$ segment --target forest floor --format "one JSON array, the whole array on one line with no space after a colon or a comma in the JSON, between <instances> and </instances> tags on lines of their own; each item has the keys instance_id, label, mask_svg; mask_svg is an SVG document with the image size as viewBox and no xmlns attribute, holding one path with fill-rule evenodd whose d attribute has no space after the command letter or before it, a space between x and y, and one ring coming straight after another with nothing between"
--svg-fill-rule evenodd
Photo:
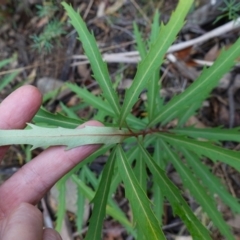
<instances>
[{"instance_id":1,"label":"forest floor","mask_svg":"<svg viewBox=\"0 0 240 240\"><path fill-rule=\"evenodd\" d=\"M100 90L92 76L90 67L82 57L84 55L82 47L76 37L76 33L68 22L67 17L59 1L27 0L22 1L0 0L0 61L5 59L12 58L12 62L0 70L0 78L7 74L18 71L17 76L0 91L0 102L15 89L24 84L36 85L45 96L68 81L84 86L94 94L98 94ZM71 5L80 12L86 22L87 26L94 34L102 53L113 57L107 61L111 76L114 82L120 75L121 80L118 91L122 93L128 87L136 72L137 56L121 60L115 53L128 53L136 50L135 40L133 32L133 21L137 23L145 39L149 36L152 20L156 9L159 9L161 21L166 22L177 4L177 0L160 1L152 0L148 1L124 0L113 1L109 0L70 0ZM218 7L211 5L209 0L195 1L195 5L188 17L186 24L180 33L178 38L174 44L180 44L205 35L204 40L191 44L186 48L181 48L169 54L161 69L161 78L162 86L161 95L168 99L181 92L197 78L205 65L210 66L218 56L223 47L229 48L239 36L240 26L232 29L223 28L229 21L226 11L221 12ZM240 76L239 67L236 67L221 79L218 86L204 103L198 113L188 121L188 125L195 125L201 128L221 126L228 128L240 126ZM223 164L213 164L213 172L224 182L231 193L236 197L240 198L240 174ZM15 146L8 152L0 171L0 179L4 179L9 176L25 163L26 153L23 149ZM165 232L169 233L169 239L183 240L192 239L184 235L184 229L182 223L169 212L163 221ZM57 112L61 107L59 103L63 102L66 106L73 106L77 101L73 93L63 92L51 98L45 97L44 105L50 112ZM219 206L225 219L234 230L236 239L240 239L240 216L233 216L229 209ZM117 232L118 225L114 226L115 231L110 231L114 224L107 218L104 227L106 233L104 240L113 240L130 239L119 230ZM133 113L137 116L142 115L141 106L146 98L142 93L141 100L134 108ZM168 174L175 184L181 187L181 181L173 168ZM41 15L39 6L44 6L48 5L56 7L45 15ZM90 115L87 108L78 113L82 118L88 119ZM74 235L68 228L68 239L82 239L78 236ZM234 143L226 142L225 147L239 149ZM217 230L211 232L214 239L221 239ZM99 160L93 168L97 168L103 163ZM52 28L46 33L46 29L49 24ZM218 29L218 33L212 36L210 34ZM36 155L41 150L36 150L31 154ZM215 21L219 16L223 16L219 21ZM193 200L189 199L192 205L196 204ZM223 1L216 1L221 5ZM69 216L74 218L70 212Z\"/></svg>"}]
</instances>

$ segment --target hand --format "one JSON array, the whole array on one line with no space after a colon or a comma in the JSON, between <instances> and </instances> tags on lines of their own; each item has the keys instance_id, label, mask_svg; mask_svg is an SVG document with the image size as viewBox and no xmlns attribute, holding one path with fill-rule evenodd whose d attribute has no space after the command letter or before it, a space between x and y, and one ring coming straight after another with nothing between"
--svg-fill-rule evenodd
<instances>
[{"instance_id":1,"label":"hand","mask_svg":"<svg viewBox=\"0 0 240 240\"><path fill-rule=\"evenodd\" d=\"M51 187L65 174L76 165L97 149L100 145L86 145L66 151L64 146L50 147L24 166L9 179L5 183L0 186L0 239L7 240L11 240L15 239L22 240L56 240L61 239L60 235L53 229L43 229L43 225L42 214L38 209L34 207ZM0 105L0 129L17 129L25 127L26 122L29 122L38 110L41 104L41 94L34 86L23 86L7 97ZM9 147L0 147L0 161L2 158ZM91 121L86 125L102 126L99 122Z\"/></svg>"}]
</instances>

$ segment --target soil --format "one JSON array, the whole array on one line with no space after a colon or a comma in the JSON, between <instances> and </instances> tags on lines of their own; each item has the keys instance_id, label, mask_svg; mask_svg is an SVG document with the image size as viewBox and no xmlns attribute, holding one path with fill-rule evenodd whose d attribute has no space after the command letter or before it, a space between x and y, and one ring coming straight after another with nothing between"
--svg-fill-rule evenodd
<instances>
[{"instance_id":1,"label":"soil","mask_svg":"<svg viewBox=\"0 0 240 240\"><path fill-rule=\"evenodd\" d=\"M14 56L14 60L0 71L0 78L7 73L19 70L18 74L13 81L6 86L0 93L0 101L20 85L29 84L37 86L45 93L68 81L84 86L90 91L98 94L99 88L92 76L91 70L88 64L79 64L74 56L84 55L83 49L74 32L59 1L26 0L22 1L6 0L0 0L0 61ZM88 27L93 33L103 54L135 51L135 43L132 23L136 21L146 39L149 35L151 24L155 10L160 9L162 22L166 22L169 18L170 14L177 4L178 0L162 1L153 0L149 1L121 0L117 1L103 0L86 1L82 0L73 0L68 1L84 18ZM161 69L162 79L162 93L167 101L176 94L182 91L195 80L204 66L195 60L210 62L215 61L222 47L230 47L239 36L239 28L234 30L190 47L173 53L177 61L173 62L166 60ZM210 96L203 104L197 115L189 120L189 125L195 124L200 127L209 127L222 126L226 128L238 127L240 123L240 76L239 67L237 66L221 80L219 86L212 92ZM220 16L219 9L211 6L208 0L195 1L195 5L184 28L175 43L179 43L199 37L231 20L224 16L217 22L213 24L213 20ZM13 146L4 159L0 172L0 179L5 180L25 163L26 155L26 149ZM52 48L49 52L43 49L38 50L33 47L34 43L32 36L39 36L54 18L63 24L64 33L51 40ZM224 165L208 163L218 177L224 182L231 193L238 198L240 197L240 176L238 172ZM169 239L188 239L186 230L180 220L174 217L170 207L166 203L165 210L165 216L163 220L165 232ZM119 89L120 94L124 92L136 71L136 63L121 63L115 62L108 64L110 73L114 82L121 73L122 82ZM104 239L111 240L131 239L120 225L108 217L104 224ZM76 101L73 94L67 93L43 104L49 111L54 112L60 108L59 101L69 106L75 105ZM240 221L239 216L233 216L231 212L219 202L219 206L224 217L233 228L236 238L240 240ZM53 15L46 17L39 16L36 5L47 5L49 1L57 7ZM129 217L129 206L124 197L124 190L120 185L115 197L118 203ZM181 188L181 180L175 171L169 167L169 177ZM104 156L91 166L96 173L100 172L105 161ZM144 102L144 93L141 99L134 108L133 113L137 116L142 116L141 106ZM218 230L211 227L209 223L213 238L217 240L221 239ZM239 149L239 144L225 142L226 148ZM71 224L70 232L75 239L83 239L74 233L74 220ZM197 205L186 192L185 196L191 205L197 210ZM86 109L78 115L84 118L90 117ZM34 150L33 156L38 154L40 150ZM223 1L217 1L220 7ZM44 87L39 87L42 81ZM75 217L69 213L69 217Z\"/></svg>"}]
</instances>

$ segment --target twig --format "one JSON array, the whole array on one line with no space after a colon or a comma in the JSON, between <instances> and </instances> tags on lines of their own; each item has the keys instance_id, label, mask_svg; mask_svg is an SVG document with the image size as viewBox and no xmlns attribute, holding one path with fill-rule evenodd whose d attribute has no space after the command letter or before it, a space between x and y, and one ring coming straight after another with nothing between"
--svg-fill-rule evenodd
<instances>
[{"instance_id":1,"label":"twig","mask_svg":"<svg viewBox=\"0 0 240 240\"><path fill-rule=\"evenodd\" d=\"M93 4L94 0L91 0L89 3L87 8L84 14L83 19L85 20L86 19L91 8Z\"/></svg>"},{"instance_id":2,"label":"twig","mask_svg":"<svg viewBox=\"0 0 240 240\"><path fill-rule=\"evenodd\" d=\"M131 2L134 6L140 13L146 21L150 24L151 24L151 22L147 16L138 4L135 0L130 0Z\"/></svg>"},{"instance_id":3,"label":"twig","mask_svg":"<svg viewBox=\"0 0 240 240\"><path fill-rule=\"evenodd\" d=\"M202 43L206 41L215 37L217 37L230 31L240 28L240 18L236 19L238 20L232 21L211 31L197 38L184 42L179 43L171 46L168 50L167 52L169 53L179 51L181 50L197 44ZM138 51L133 51L129 52L124 52L112 54L103 54L103 59L107 62L117 62L136 63L138 62L142 59L140 59ZM83 55L74 55L73 58L76 59L80 58L78 59L84 58ZM74 65L81 64L76 62Z\"/></svg>"},{"instance_id":4,"label":"twig","mask_svg":"<svg viewBox=\"0 0 240 240\"><path fill-rule=\"evenodd\" d=\"M212 38L216 37L233 30L240 28L240 17L236 20L228 23L209 32L197 38L184 42L173 45L169 48L167 52L169 53L181 50L199 43L204 42ZM125 52L109 54L103 54L103 57L104 61L111 63L138 63L141 59L139 55L138 51L131 51L129 52ZM21 71L44 65L46 65L46 63L42 63L44 64L40 64L32 65L28 66L0 72L0 76L9 73L16 71ZM84 55L73 55L72 58L78 60L82 60L78 62L74 62L71 66L75 66L89 63L86 56ZM205 64L210 66L212 63L201 62L201 60L196 60L197 63L206 65Z\"/></svg>"},{"instance_id":5,"label":"twig","mask_svg":"<svg viewBox=\"0 0 240 240\"><path fill-rule=\"evenodd\" d=\"M50 228L54 228L50 215L50 214L47 208L46 204L45 199L41 199L41 202L43 210L43 218L45 227Z\"/></svg>"}]
</instances>

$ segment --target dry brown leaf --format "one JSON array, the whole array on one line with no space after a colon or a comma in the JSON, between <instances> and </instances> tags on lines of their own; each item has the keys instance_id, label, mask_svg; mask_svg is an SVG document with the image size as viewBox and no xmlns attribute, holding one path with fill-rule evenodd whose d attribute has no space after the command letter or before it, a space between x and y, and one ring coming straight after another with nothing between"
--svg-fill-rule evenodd
<instances>
[{"instance_id":1,"label":"dry brown leaf","mask_svg":"<svg viewBox=\"0 0 240 240\"><path fill-rule=\"evenodd\" d=\"M45 17L41 19L40 20L37 24L36 27L39 28L43 27L44 26L49 22L49 18L47 17Z\"/></svg>"},{"instance_id":2,"label":"dry brown leaf","mask_svg":"<svg viewBox=\"0 0 240 240\"><path fill-rule=\"evenodd\" d=\"M83 64L81 64L77 66L77 70L79 74L83 79L84 80L88 79L90 76L90 71L87 67L87 65Z\"/></svg>"},{"instance_id":3,"label":"dry brown leaf","mask_svg":"<svg viewBox=\"0 0 240 240\"><path fill-rule=\"evenodd\" d=\"M218 44L215 44L206 54L204 58L205 61L216 61L214 60L218 57L219 53L219 48Z\"/></svg>"},{"instance_id":4,"label":"dry brown leaf","mask_svg":"<svg viewBox=\"0 0 240 240\"><path fill-rule=\"evenodd\" d=\"M187 122L186 121L186 126L191 126L193 125L197 128L206 128L205 124L200 121L196 116L192 116L192 118L191 116Z\"/></svg>"},{"instance_id":5,"label":"dry brown leaf","mask_svg":"<svg viewBox=\"0 0 240 240\"><path fill-rule=\"evenodd\" d=\"M194 62L191 56L194 52L192 51L194 51L192 47L193 46L186 48L178 51L174 53L175 57L180 60L184 62L186 62L184 63L188 66L194 67L192 66L197 66L196 62Z\"/></svg>"}]
</instances>

